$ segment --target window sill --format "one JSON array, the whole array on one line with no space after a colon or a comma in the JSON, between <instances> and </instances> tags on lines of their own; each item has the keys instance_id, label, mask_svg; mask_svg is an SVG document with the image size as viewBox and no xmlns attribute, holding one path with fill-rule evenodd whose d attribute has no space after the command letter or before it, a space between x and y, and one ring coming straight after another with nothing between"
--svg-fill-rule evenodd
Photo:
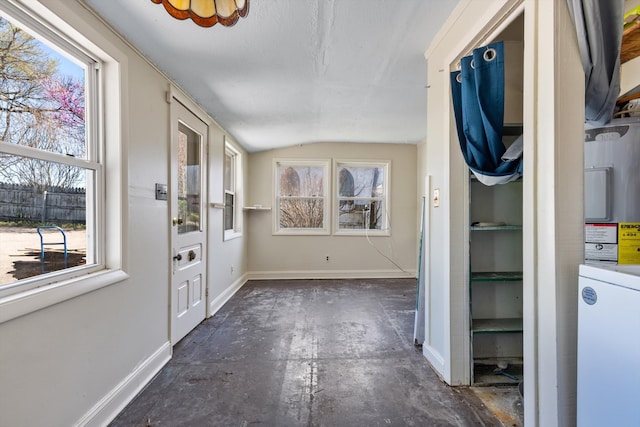
<instances>
[{"instance_id":1,"label":"window sill","mask_svg":"<svg viewBox=\"0 0 640 427\"><path fill-rule=\"evenodd\" d=\"M297 230L285 231L281 230L275 231L271 234L274 236L329 236L330 232L327 230L321 230L317 231L309 230L301 230Z\"/></svg>"},{"instance_id":2,"label":"window sill","mask_svg":"<svg viewBox=\"0 0 640 427\"><path fill-rule=\"evenodd\" d=\"M121 282L129 277L123 270L102 270L101 271L59 282L22 292L17 293L0 299L0 324L45 308L97 290L107 286Z\"/></svg>"},{"instance_id":3,"label":"window sill","mask_svg":"<svg viewBox=\"0 0 640 427\"><path fill-rule=\"evenodd\" d=\"M240 238L242 237L242 232L238 231L226 231L224 232L223 241L228 241Z\"/></svg>"},{"instance_id":4,"label":"window sill","mask_svg":"<svg viewBox=\"0 0 640 427\"><path fill-rule=\"evenodd\" d=\"M350 231L344 230L334 231L334 236L343 236L366 237L386 237L391 236L390 230L377 230L375 231L371 230L367 231L361 230L356 230Z\"/></svg>"}]
</instances>

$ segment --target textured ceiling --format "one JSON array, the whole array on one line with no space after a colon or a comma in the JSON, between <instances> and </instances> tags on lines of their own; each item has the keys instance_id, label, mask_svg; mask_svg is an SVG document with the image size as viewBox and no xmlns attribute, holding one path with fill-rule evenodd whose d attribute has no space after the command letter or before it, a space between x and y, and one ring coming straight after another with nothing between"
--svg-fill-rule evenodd
<instances>
[{"instance_id":1,"label":"textured ceiling","mask_svg":"<svg viewBox=\"0 0 640 427\"><path fill-rule=\"evenodd\" d=\"M361 142L416 143L424 139L426 132L426 62L423 55L431 40L459 0L251 0L249 14L232 27L200 28L190 20L178 21L169 16L162 6L147 0L83 0L189 94L238 142L250 152L313 142Z\"/></svg>"}]
</instances>

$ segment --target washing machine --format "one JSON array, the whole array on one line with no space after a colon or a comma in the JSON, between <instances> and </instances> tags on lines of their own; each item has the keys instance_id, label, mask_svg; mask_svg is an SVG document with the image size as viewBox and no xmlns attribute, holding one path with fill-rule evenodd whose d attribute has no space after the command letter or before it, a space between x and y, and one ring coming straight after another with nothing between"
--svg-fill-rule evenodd
<instances>
[{"instance_id":1,"label":"washing machine","mask_svg":"<svg viewBox=\"0 0 640 427\"><path fill-rule=\"evenodd\" d=\"M577 427L628 426L640 426L640 265L581 265L579 269L577 381Z\"/></svg>"}]
</instances>

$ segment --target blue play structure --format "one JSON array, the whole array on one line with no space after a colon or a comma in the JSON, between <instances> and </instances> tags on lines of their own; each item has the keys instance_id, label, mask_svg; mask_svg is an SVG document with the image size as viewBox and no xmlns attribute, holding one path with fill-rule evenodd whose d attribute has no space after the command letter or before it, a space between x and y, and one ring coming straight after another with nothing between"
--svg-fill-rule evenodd
<instances>
[{"instance_id":1,"label":"blue play structure","mask_svg":"<svg viewBox=\"0 0 640 427\"><path fill-rule=\"evenodd\" d=\"M67 246L66 235L63 229L57 226L38 226L37 231L40 237L41 253L40 257L41 259L42 272L44 273L45 271L44 263L45 259L45 246L58 245L63 245L64 249L64 265L66 269L68 266L68 259ZM52 229L58 231L62 237L62 241L45 241L45 234L47 237L56 236L56 234L50 233L45 233L43 236L42 230L46 229Z\"/></svg>"}]
</instances>

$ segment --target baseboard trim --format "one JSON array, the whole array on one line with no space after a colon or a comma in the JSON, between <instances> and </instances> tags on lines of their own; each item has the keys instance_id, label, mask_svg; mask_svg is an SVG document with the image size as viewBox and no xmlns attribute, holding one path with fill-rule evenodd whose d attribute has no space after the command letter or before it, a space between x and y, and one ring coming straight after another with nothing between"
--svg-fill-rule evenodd
<instances>
[{"instance_id":1,"label":"baseboard trim","mask_svg":"<svg viewBox=\"0 0 640 427\"><path fill-rule=\"evenodd\" d=\"M444 360L440 354L433 347L423 344L422 351L423 349L423 354L438 376L444 381L448 383L445 378L445 367Z\"/></svg>"},{"instance_id":2,"label":"baseboard trim","mask_svg":"<svg viewBox=\"0 0 640 427\"><path fill-rule=\"evenodd\" d=\"M172 348L170 342L166 342L148 358L144 361L131 373L106 395L75 424L78 426L108 425L135 397L153 378L170 359Z\"/></svg>"},{"instance_id":3,"label":"baseboard trim","mask_svg":"<svg viewBox=\"0 0 640 427\"><path fill-rule=\"evenodd\" d=\"M402 271L396 270L302 270L297 271L255 271L247 273L247 280L281 280L310 279L364 279L387 278L417 278L415 270Z\"/></svg>"},{"instance_id":4,"label":"baseboard trim","mask_svg":"<svg viewBox=\"0 0 640 427\"><path fill-rule=\"evenodd\" d=\"M207 314L208 318L213 315L244 285L248 279L247 278L247 273L245 273L228 287L218 296L212 300L209 304L209 310Z\"/></svg>"}]
</instances>

